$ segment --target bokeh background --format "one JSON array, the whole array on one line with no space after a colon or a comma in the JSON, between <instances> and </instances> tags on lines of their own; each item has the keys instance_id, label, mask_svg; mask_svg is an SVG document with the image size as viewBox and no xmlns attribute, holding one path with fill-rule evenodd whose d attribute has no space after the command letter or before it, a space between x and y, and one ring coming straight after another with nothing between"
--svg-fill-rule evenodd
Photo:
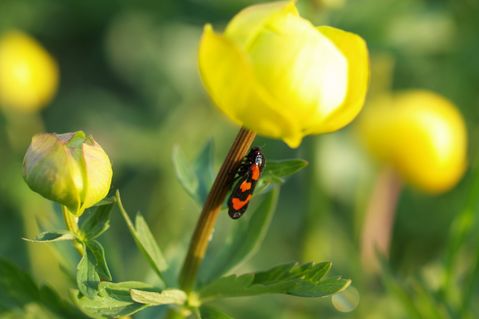
<instances>
[{"instance_id":1,"label":"bokeh background","mask_svg":"<svg viewBox=\"0 0 479 319\"><path fill-rule=\"evenodd\" d=\"M327 24L360 34L369 44L372 68L370 96L410 88L430 89L446 97L457 105L466 120L469 135L468 168L463 179L453 190L441 195L428 195L405 185L400 192L393 232L388 271L368 272L361 265L359 240L365 210L378 174L378 167L358 143L353 123L341 132L307 138L299 149L293 151L278 141L258 137L256 144L262 146L268 158L280 159L300 157L310 161L309 167L293 177L282 187L279 206L266 239L259 253L239 271L266 269L278 263L293 261L333 261L333 272L353 279L353 286L338 298L308 299L280 296L269 296L228 300L217 306L238 318L414 318L412 307L424 308L431 318L455 318L450 310L460 304L464 293L471 298L472 309L456 318L477 318L479 314L479 278L478 223L474 187L479 121L479 0L299 0L300 13L317 25ZM59 209L28 189L20 176L23 156L33 134L44 131L62 133L81 129L94 136L109 154L114 170L113 189L120 189L129 212L139 210L145 215L159 243L174 266L181 261L200 209L181 188L175 177L172 156L173 147L178 144L189 159L193 159L206 142L213 140L218 166L238 129L216 110L202 88L197 69L196 52L203 25L209 21L219 30L242 8L257 1L184 0L180 1L117 1L0 0L0 37L13 28L29 34L49 52L59 66L59 85L53 100L35 112L25 112L4 105L0 113L0 256L30 272L38 283L45 283L66 294L73 285L62 269L74 269L75 255L67 245L45 246L24 242L21 237L34 237L41 229L61 227ZM110 231L102 238L115 281L144 280L151 276L119 216L115 212ZM37 313L24 305L4 305L0 299L0 318L37 318ZM454 279L445 289L450 298L442 299L441 287L451 251L458 266L454 271ZM441 305L440 317L433 311L434 305ZM223 214L218 227L230 221ZM160 313L150 312L144 318L156 318ZM409 307L407 296L413 296L413 306Z\"/></svg>"}]
</instances>

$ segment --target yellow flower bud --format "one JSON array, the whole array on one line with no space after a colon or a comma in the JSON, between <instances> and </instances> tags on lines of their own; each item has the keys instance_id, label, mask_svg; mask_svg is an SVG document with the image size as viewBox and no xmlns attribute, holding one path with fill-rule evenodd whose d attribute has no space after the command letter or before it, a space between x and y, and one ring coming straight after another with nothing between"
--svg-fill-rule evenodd
<instances>
[{"instance_id":1,"label":"yellow flower bud","mask_svg":"<svg viewBox=\"0 0 479 319\"><path fill-rule=\"evenodd\" d=\"M233 121L263 135L284 140L291 147L297 147L305 135L322 133L337 130L348 124L358 113L363 105L369 73L368 53L365 42L357 35L330 27L315 27L308 21L300 17L293 1L254 5L247 8L234 17L223 34L215 33L210 25L205 26L199 49L199 62L201 77L209 94L219 108Z\"/></svg>"},{"instance_id":2,"label":"yellow flower bud","mask_svg":"<svg viewBox=\"0 0 479 319\"><path fill-rule=\"evenodd\" d=\"M80 131L74 133L56 134L38 134L33 137L24 159L24 179L32 190L49 199L64 205L75 215L81 215L85 209L94 205L106 196L110 187L112 176L112 170L110 160L100 145L90 136L86 136L84 132Z\"/></svg>"},{"instance_id":3,"label":"yellow flower bud","mask_svg":"<svg viewBox=\"0 0 479 319\"><path fill-rule=\"evenodd\" d=\"M16 31L12 31L0 36L0 105L7 107L29 112L36 111L49 103L57 90L58 82L58 69L57 65L53 59L38 42L26 34Z\"/></svg>"},{"instance_id":4,"label":"yellow flower bud","mask_svg":"<svg viewBox=\"0 0 479 319\"><path fill-rule=\"evenodd\" d=\"M466 165L467 134L464 121L460 113L452 103L444 98L432 92L417 90L411 90L392 96L383 96L373 101L363 113L359 121L359 128L361 136L370 151L379 159L391 166L408 182L424 191L432 193L438 193L452 189L463 175Z\"/></svg>"}]
</instances>

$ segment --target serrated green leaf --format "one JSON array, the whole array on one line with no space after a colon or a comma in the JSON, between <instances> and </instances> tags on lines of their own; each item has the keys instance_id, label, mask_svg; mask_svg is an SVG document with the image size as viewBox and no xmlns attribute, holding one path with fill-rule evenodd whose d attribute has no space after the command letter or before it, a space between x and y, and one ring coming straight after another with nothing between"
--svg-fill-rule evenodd
<instances>
[{"instance_id":1,"label":"serrated green leaf","mask_svg":"<svg viewBox=\"0 0 479 319\"><path fill-rule=\"evenodd\" d=\"M123 282L119 283L101 282L99 286L99 293L91 299L76 293L73 296L75 302L82 311L92 317L99 318L108 318L125 316L129 316L149 306L148 305L136 303L131 299L130 292L131 289L148 289L149 285L141 282Z\"/></svg>"},{"instance_id":2,"label":"serrated green leaf","mask_svg":"<svg viewBox=\"0 0 479 319\"><path fill-rule=\"evenodd\" d=\"M78 288L81 293L91 299L92 299L96 296L98 289L98 285L100 281L100 278L97 272L96 261L95 256L91 250L86 246L84 254L81 259L77 267L77 274L76 279Z\"/></svg>"},{"instance_id":3,"label":"serrated green leaf","mask_svg":"<svg viewBox=\"0 0 479 319\"><path fill-rule=\"evenodd\" d=\"M187 295L183 290L175 289L166 289L159 292L146 291L142 290L134 289L130 289L130 295L133 300L138 303L150 305L159 305L172 304L181 305L185 303L187 299Z\"/></svg>"},{"instance_id":4,"label":"serrated green leaf","mask_svg":"<svg viewBox=\"0 0 479 319\"><path fill-rule=\"evenodd\" d=\"M222 275L237 266L241 263L246 261L256 253L261 245L267 233L273 216L276 209L276 205L279 197L279 186L274 186L271 192L264 195L261 203L252 211L247 213L252 215L249 220L244 219L237 222L232 228L231 235L222 246L220 252L211 252L208 257L207 261L201 269L200 274L200 282L208 282Z\"/></svg>"},{"instance_id":5,"label":"serrated green leaf","mask_svg":"<svg viewBox=\"0 0 479 319\"><path fill-rule=\"evenodd\" d=\"M114 298L122 300L130 300L132 303L133 301L130 294L131 289L139 289L145 291L154 291L159 290L146 283L137 281L128 281L124 282L115 283L111 282L101 282L99 285L99 296L108 296Z\"/></svg>"},{"instance_id":6,"label":"serrated green leaf","mask_svg":"<svg viewBox=\"0 0 479 319\"><path fill-rule=\"evenodd\" d=\"M232 319L234 318L210 306L201 306L200 311L201 319Z\"/></svg>"},{"instance_id":7,"label":"serrated green leaf","mask_svg":"<svg viewBox=\"0 0 479 319\"><path fill-rule=\"evenodd\" d=\"M263 180L271 182L276 182L281 180L281 178L289 176L299 171L308 165L307 161L300 159L293 159L289 160L280 160L278 161L268 160L263 172L262 177Z\"/></svg>"},{"instance_id":8,"label":"serrated green leaf","mask_svg":"<svg viewBox=\"0 0 479 319\"><path fill-rule=\"evenodd\" d=\"M342 291L348 287L351 283L351 280L347 279L342 279L341 277L332 278L326 279L320 282L320 284L309 282L305 282L301 281L288 290L287 294L296 296L301 297L318 297L329 296Z\"/></svg>"},{"instance_id":9,"label":"serrated green leaf","mask_svg":"<svg viewBox=\"0 0 479 319\"><path fill-rule=\"evenodd\" d=\"M164 276L162 272L168 268L168 266L159 247L156 242L146 222L140 213L137 213L134 226L122 204L119 191L117 191L116 194L117 203L121 214L124 219L133 238L137 246L144 256L152 268L157 274L164 284Z\"/></svg>"},{"instance_id":10,"label":"serrated green leaf","mask_svg":"<svg viewBox=\"0 0 479 319\"><path fill-rule=\"evenodd\" d=\"M123 316L129 316L149 306L141 304L133 302L129 300L125 300L109 297L111 296L95 296L92 300L84 296L74 296L74 299L78 307L86 314L94 318L115 318Z\"/></svg>"},{"instance_id":11,"label":"serrated green leaf","mask_svg":"<svg viewBox=\"0 0 479 319\"><path fill-rule=\"evenodd\" d=\"M311 263L300 265L296 263L277 266L267 271L260 272L241 275L233 275L220 278L200 289L200 297L203 301L213 299L233 297L250 296L261 294L267 294L278 293L306 297L321 297L330 295L343 290L350 284L350 280L339 278L341 277L323 279L331 267L331 262L318 263Z\"/></svg>"},{"instance_id":12,"label":"serrated green leaf","mask_svg":"<svg viewBox=\"0 0 479 319\"><path fill-rule=\"evenodd\" d=\"M82 235L82 239L87 240L92 240L97 238L107 230L110 226L110 216L111 210L115 201L111 199L109 200L103 200L101 205L97 204L97 205L87 210L81 217L79 221L79 230Z\"/></svg>"},{"instance_id":13,"label":"serrated green leaf","mask_svg":"<svg viewBox=\"0 0 479 319\"><path fill-rule=\"evenodd\" d=\"M39 243L45 243L49 242L62 241L71 240L75 239L75 236L68 231L66 230L60 230L58 231L42 232L34 239L23 238L25 241Z\"/></svg>"},{"instance_id":14,"label":"serrated green leaf","mask_svg":"<svg viewBox=\"0 0 479 319\"><path fill-rule=\"evenodd\" d=\"M82 311L92 317L99 318L107 318L125 316L131 315L147 307L147 305L139 304L133 301L130 296L130 289L152 289L150 285L142 282L136 282L130 281L128 282L113 283L109 282L101 282L99 285L98 294L92 299L82 296L77 293L73 296L76 303Z\"/></svg>"},{"instance_id":15,"label":"serrated green leaf","mask_svg":"<svg viewBox=\"0 0 479 319\"><path fill-rule=\"evenodd\" d=\"M129 291L132 289L140 289L150 291L154 291L154 287L147 283L138 281L126 281L124 282L101 282L99 286L100 294L104 291L108 292L110 295L116 292L124 292L124 293L129 295Z\"/></svg>"},{"instance_id":16,"label":"serrated green leaf","mask_svg":"<svg viewBox=\"0 0 479 319\"><path fill-rule=\"evenodd\" d=\"M0 259L0 309L7 310L15 310L15 312L21 312L21 309L26 306L36 305L50 314L49 319L54 318L62 318L83 319L86 317L81 313L72 305L66 302L59 297L57 293L47 286L38 287L28 273L24 272L14 265L7 261Z\"/></svg>"},{"instance_id":17,"label":"serrated green leaf","mask_svg":"<svg viewBox=\"0 0 479 319\"><path fill-rule=\"evenodd\" d=\"M86 242L87 250L90 251L94 258L94 262L95 268L101 280L111 281L112 279L110 271L106 261L104 249L98 241L93 240Z\"/></svg>"},{"instance_id":18,"label":"serrated green leaf","mask_svg":"<svg viewBox=\"0 0 479 319\"><path fill-rule=\"evenodd\" d=\"M186 157L180 147L177 144L173 149L172 158L177 179L185 190L195 201L199 200L197 193L199 186L199 182L192 166L188 161Z\"/></svg>"}]
</instances>

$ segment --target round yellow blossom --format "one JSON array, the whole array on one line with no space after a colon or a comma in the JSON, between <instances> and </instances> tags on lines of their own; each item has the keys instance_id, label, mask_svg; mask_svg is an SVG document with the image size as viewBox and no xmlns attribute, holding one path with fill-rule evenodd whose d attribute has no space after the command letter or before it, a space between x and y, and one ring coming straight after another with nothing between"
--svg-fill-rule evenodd
<instances>
[{"instance_id":1,"label":"round yellow blossom","mask_svg":"<svg viewBox=\"0 0 479 319\"><path fill-rule=\"evenodd\" d=\"M427 192L438 193L448 190L455 186L463 174L466 166L467 140L467 134L464 120L455 106L448 100L432 92L420 90L404 91L393 96L383 96L373 101L363 113L359 121L359 128L362 138L370 151L379 159L390 165L409 183Z\"/></svg>"},{"instance_id":2,"label":"round yellow blossom","mask_svg":"<svg viewBox=\"0 0 479 319\"><path fill-rule=\"evenodd\" d=\"M199 62L201 77L208 92L218 107L233 121L263 135L284 140L291 147L297 147L305 135L336 131L351 122L361 109L364 101L369 74L368 52L365 42L357 35L327 26L315 27L308 21L300 17L293 1L254 5L245 9L233 18L223 34L215 33L210 25L206 26L199 46Z\"/></svg>"},{"instance_id":3,"label":"round yellow blossom","mask_svg":"<svg viewBox=\"0 0 479 319\"><path fill-rule=\"evenodd\" d=\"M11 31L0 36L0 105L10 108L29 112L36 111L49 103L57 90L58 82L58 68L56 63L46 50L35 40L28 35L18 31Z\"/></svg>"}]
</instances>

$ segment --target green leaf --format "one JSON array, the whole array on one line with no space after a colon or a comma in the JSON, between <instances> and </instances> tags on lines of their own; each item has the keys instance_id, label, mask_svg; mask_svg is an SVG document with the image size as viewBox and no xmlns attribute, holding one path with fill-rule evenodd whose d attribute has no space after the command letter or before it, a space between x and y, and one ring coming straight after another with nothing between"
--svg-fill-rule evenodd
<instances>
[{"instance_id":1,"label":"green leaf","mask_svg":"<svg viewBox=\"0 0 479 319\"><path fill-rule=\"evenodd\" d=\"M201 319L232 319L234 318L210 306L201 306L200 311Z\"/></svg>"},{"instance_id":2,"label":"green leaf","mask_svg":"<svg viewBox=\"0 0 479 319\"><path fill-rule=\"evenodd\" d=\"M152 233L143 216L139 213L137 213L135 220L136 231L138 236L139 241L145 250L147 255L152 259L152 263L154 263L159 270L162 271L166 269L167 265L162 253Z\"/></svg>"},{"instance_id":3,"label":"green leaf","mask_svg":"<svg viewBox=\"0 0 479 319\"><path fill-rule=\"evenodd\" d=\"M222 246L220 252L212 251L208 256L207 261L200 271L200 282L208 282L222 275L252 257L259 249L267 233L273 216L276 209L276 205L279 197L279 186L274 186L271 192L264 195L261 203L252 211L247 213L252 215L250 218L241 220L236 223L230 233L231 235Z\"/></svg>"},{"instance_id":4,"label":"green leaf","mask_svg":"<svg viewBox=\"0 0 479 319\"><path fill-rule=\"evenodd\" d=\"M104 249L101 244L97 241L93 240L93 241L86 241L87 248L91 253L94 258L95 269L101 280L105 280L110 281L112 280L111 274L106 261Z\"/></svg>"},{"instance_id":5,"label":"green leaf","mask_svg":"<svg viewBox=\"0 0 479 319\"><path fill-rule=\"evenodd\" d=\"M156 242L149 227L141 214L137 213L134 226L122 204L119 191L117 191L116 194L117 203L121 214L124 219L133 238L136 244L152 268L163 282L164 284L164 276L162 272L168 268L168 266L159 247Z\"/></svg>"},{"instance_id":6,"label":"green leaf","mask_svg":"<svg viewBox=\"0 0 479 319\"><path fill-rule=\"evenodd\" d=\"M98 290L98 286L100 282L100 278L98 274L96 265L97 263L95 255L89 247L90 246L85 246L84 253L77 267L77 274L76 279L78 288L81 293L91 299L93 299L96 295Z\"/></svg>"},{"instance_id":7,"label":"green leaf","mask_svg":"<svg viewBox=\"0 0 479 319\"><path fill-rule=\"evenodd\" d=\"M44 232L40 233L35 239L22 238L26 241L39 243L43 243L59 241L73 240L75 237L73 234L66 230L60 230L58 231Z\"/></svg>"},{"instance_id":8,"label":"green leaf","mask_svg":"<svg viewBox=\"0 0 479 319\"><path fill-rule=\"evenodd\" d=\"M107 318L125 316L129 316L149 306L147 305L137 303L131 299L130 292L131 289L151 289L151 286L145 283L139 282L125 282L119 283L101 282L99 286L99 293L91 299L81 295L77 292L73 295L74 301L83 312L91 317L100 318Z\"/></svg>"},{"instance_id":9,"label":"green leaf","mask_svg":"<svg viewBox=\"0 0 479 319\"><path fill-rule=\"evenodd\" d=\"M266 271L241 275L233 275L220 278L200 289L200 297L203 301L207 300L232 297L251 296L261 294L267 294L278 293L304 297L321 297L331 295L341 291L348 287L351 281L347 279L343 279L339 277L323 279L329 271L331 267L331 263L327 262L316 263L300 264L294 263L278 266Z\"/></svg>"},{"instance_id":10,"label":"green leaf","mask_svg":"<svg viewBox=\"0 0 479 319\"><path fill-rule=\"evenodd\" d=\"M472 242L474 247L478 247L479 237L479 219L477 216L477 211L479 207L479 199L477 195L479 191L479 165L473 165L467 181L467 194L463 202L464 206L461 212L457 214L451 225L446 247L444 261L444 266L445 270L440 291L444 303L453 302L457 296L455 281L461 280L466 284L462 291L462 296L459 297L461 303L458 317L464 318L469 310L471 302L471 298L474 297L479 277L479 251L476 251L475 263L474 268L469 270L465 280L461 270L461 255L465 253L469 255L470 247L467 245Z\"/></svg>"},{"instance_id":11,"label":"green leaf","mask_svg":"<svg viewBox=\"0 0 479 319\"><path fill-rule=\"evenodd\" d=\"M172 304L181 305L185 303L187 299L187 295L184 291L177 289L166 289L159 292L146 291L135 289L131 289L130 293L132 300L138 303L150 305L159 305Z\"/></svg>"},{"instance_id":12,"label":"green leaf","mask_svg":"<svg viewBox=\"0 0 479 319\"><path fill-rule=\"evenodd\" d=\"M411 295L410 292L405 289L400 281L397 280L392 273L384 257L378 254L378 259L381 265L381 278L386 288L389 292L391 296L398 300L402 305L403 309L408 312L408 318L422 319L423 318L421 313L415 304L414 299Z\"/></svg>"},{"instance_id":13,"label":"green leaf","mask_svg":"<svg viewBox=\"0 0 479 319\"><path fill-rule=\"evenodd\" d=\"M214 145L213 140L209 140L205 145L195 160L194 165L194 169L198 183L198 187L196 193L196 197L199 203L202 204L205 202L214 179L213 165L214 161Z\"/></svg>"},{"instance_id":14,"label":"green leaf","mask_svg":"<svg viewBox=\"0 0 479 319\"><path fill-rule=\"evenodd\" d=\"M84 240L91 240L95 239L105 232L110 226L110 215L112 207L115 202L114 198L109 200L104 200L99 204L87 210L81 217L79 221L79 228L81 233Z\"/></svg>"},{"instance_id":15,"label":"green leaf","mask_svg":"<svg viewBox=\"0 0 479 319\"><path fill-rule=\"evenodd\" d=\"M214 178L213 170L214 154L214 145L211 139L203 148L193 162L188 161L178 145L173 150L173 161L177 178L180 183L187 193L199 204L203 204L208 194Z\"/></svg>"},{"instance_id":16,"label":"green leaf","mask_svg":"<svg viewBox=\"0 0 479 319\"><path fill-rule=\"evenodd\" d=\"M172 158L177 179L185 190L195 201L199 200L197 192L199 187L199 182L196 175L192 165L189 162L180 147L176 145L173 150Z\"/></svg>"},{"instance_id":17,"label":"green leaf","mask_svg":"<svg viewBox=\"0 0 479 319\"><path fill-rule=\"evenodd\" d=\"M24 272L14 265L7 261L0 259L0 309L14 311L22 317L22 308L30 308L35 305L41 308L40 313L49 313L48 319L57 318L63 318L82 319L86 317L81 313L72 305L66 302L59 297L57 293L47 286L38 287L28 273Z\"/></svg>"},{"instance_id":18,"label":"green leaf","mask_svg":"<svg viewBox=\"0 0 479 319\"><path fill-rule=\"evenodd\" d=\"M405 285L406 280L401 280L401 278L396 278L389 266L385 256L377 252L378 260L380 261L381 269L381 278L389 294L399 302L407 313L407 318L426 319L443 319L450 318L455 316L448 313L450 309L447 304L437 298L439 296L436 291L433 291L427 287L426 283L418 277L414 278L408 278L408 286ZM457 318L467 318L467 316L461 315Z\"/></svg>"},{"instance_id":19,"label":"green leaf","mask_svg":"<svg viewBox=\"0 0 479 319\"><path fill-rule=\"evenodd\" d=\"M262 179L267 182L275 183L282 180L283 177L286 177L296 173L308 165L307 161L300 159L292 159L290 160L281 160L275 161L271 160L267 161L267 162L262 175Z\"/></svg>"},{"instance_id":20,"label":"green leaf","mask_svg":"<svg viewBox=\"0 0 479 319\"><path fill-rule=\"evenodd\" d=\"M101 292L105 291L109 294L111 294L117 292L124 292L129 294L130 289L139 289L150 290L155 288L150 285L150 284L144 282L138 281L126 281L124 282L117 282L119 283L111 282L102 282L99 287Z\"/></svg>"},{"instance_id":21,"label":"green leaf","mask_svg":"<svg viewBox=\"0 0 479 319\"><path fill-rule=\"evenodd\" d=\"M420 310L421 314L421 318L426 319L428 318L433 319L442 319L451 318L446 314L447 312L446 307L443 303L436 300L435 292L428 289L425 283L421 280L413 280L412 282L413 294L415 302ZM463 315L459 318L465 318Z\"/></svg>"},{"instance_id":22,"label":"green leaf","mask_svg":"<svg viewBox=\"0 0 479 319\"><path fill-rule=\"evenodd\" d=\"M467 313L472 310L472 305L474 304L474 300L477 296L476 291L477 293L477 288L479 280L479 246L476 242L476 250L474 254L474 261L472 267L467 271L465 275L464 286L462 290L462 294L460 310L460 318L467 318Z\"/></svg>"}]
</instances>

